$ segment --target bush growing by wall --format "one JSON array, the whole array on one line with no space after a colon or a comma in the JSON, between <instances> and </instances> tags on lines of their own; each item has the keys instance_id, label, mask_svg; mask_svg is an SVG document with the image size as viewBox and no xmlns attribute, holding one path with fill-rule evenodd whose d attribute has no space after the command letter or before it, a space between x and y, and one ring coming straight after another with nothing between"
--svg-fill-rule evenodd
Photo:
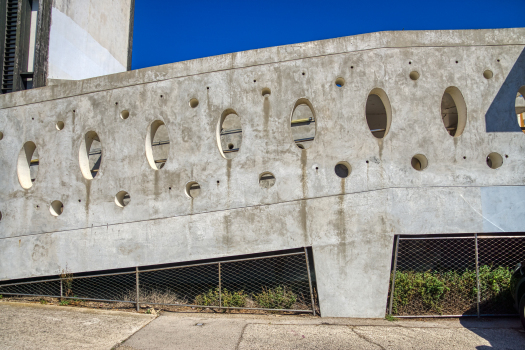
<instances>
[{"instance_id":1,"label":"bush growing by wall","mask_svg":"<svg viewBox=\"0 0 525 350\"><path fill-rule=\"evenodd\" d=\"M291 309L297 301L297 295L292 292L284 287L279 286L273 289L265 289L260 293L254 295L254 299L261 308L278 309Z\"/></svg>"},{"instance_id":2,"label":"bush growing by wall","mask_svg":"<svg viewBox=\"0 0 525 350\"><path fill-rule=\"evenodd\" d=\"M249 295L242 291L231 292L226 289L222 289L222 294L219 296L219 288L211 289L207 292L199 295L195 298L194 303L196 305L209 306L219 306L219 297L222 300L222 306L227 307L245 307L248 301L252 296L255 302L255 307L273 309L290 309L295 305L298 300L297 295L290 290L283 286L279 286L272 289L264 288L262 292Z\"/></svg>"},{"instance_id":3,"label":"bush growing by wall","mask_svg":"<svg viewBox=\"0 0 525 350\"><path fill-rule=\"evenodd\" d=\"M471 269L467 269L463 271L449 271L443 272L429 271L425 272L407 271L396 271L396 277L392 311L394 315L411 315L444 314L454 315L465 314L475 314L477 310L476 302L477 298L476 271ZM505 267L494 267L487 265L479 266L481 306L484 314L496 311L505 312L512 308L512 297L510 291L510 278L512 273L510 269Z\"/></svg>"}]
</instances>

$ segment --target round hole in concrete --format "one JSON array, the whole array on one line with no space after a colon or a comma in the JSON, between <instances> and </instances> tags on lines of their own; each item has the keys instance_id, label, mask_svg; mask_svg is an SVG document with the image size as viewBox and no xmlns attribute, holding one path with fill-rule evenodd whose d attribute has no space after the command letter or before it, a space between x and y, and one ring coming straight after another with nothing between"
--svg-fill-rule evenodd
<instances>
[{"instance_id":1,"label":"round hole in concrete","mask_svg":"<svg viewBox=\"0 0 525 350\"><path fill-rule=\"evenodd\" d=\"M275 176L270 172L263 172L259 177L259 185L263 188L267 189L273 187L276 181L276 180Z\"/></svg>"},{"instance_id":2,"label":"round hole in concrete","mask_svg":"<svg viewBox=\"0 0 525 350\"><path fill-rule=\"evenodd\" d=\"M486 162L489 167L493 169L496 169L502 166L503 162L503 158L502 157L499 153L495 152L493 152L489 154L486 159Z\"/></svg>"},{"instance_id":3,"label":"round hole in concrete","mask_svg":"<svg viewBox=\"0 0 525 350\"><path fill-rule=\"evenodd\" d=\"M417 71L412 71L409 75L410 79L414 81L419 79L420 75Z\"/></svg>"},{"instance_id":4,"label":"round hole in concrete","mask_svg":"<svg viewBox=\"0 0 525 350\"><path fill-rule=\"evenodd\" d=\"M191 108L196 108L199 104L199 103L198 99L194 98L192 98L191 100L190 98L189 104Z\"/></svg>"},{"instance_id":5,"label":"round hole in concrete","mask_svg":"<svg viewBox=\"0 0 525 350\"><path fill-rule=\"evenodd\" d=\"M344 86L345 82L344 78L340 77L339 77L335 80L335 84L337 87L341 87Z\"/></svg>"},{"instance_id":6,"label":"round hole in concrete","mask_svg":"<svg viewBox=\"0 0 525 350\"><path fill-rule=\"evenodd\" d=\"M426 157L424 155L420 154L417 154L412 157L411 164L414 169L420 171L424 170L428 165L428 161Z\"/></svg>"},{"instance_id":7,"label":"round hole in concrete","mask_svg":"<svg viewBox=\"0 0 525 350\"><path fill-rule=\"evenodd\" d=\"M38 173L39 164L39 160L38 151L36 146L34 142L28 140L23 146L19 153L17 163L17 173L19 182L23 189L27 189L31 188L35 180Z\"/></svg>"},{"instance_id":8,"label":"round hole in concrete","mask_svg":"<svg viewBox=\"0 0 525 350\"><path fill-rule=\"evenodd\" d=\"M338 163L337 163L334 169L336 175L341 178L346 178L350 175L351 171L351 167L349 163L347 162L340 162Z\"/></svg>"},{"instance_id":9,"label":"round hole in concrete","mask_svg":"<svg viewBox=\"0 0 525 350\"><path fill-rule=\"evenodd\" d=\"M65 125L63 121L58 121L56 124L56 129L60 131L61 130L63 129Z\"/></svg>"},{"instance_id":10,"label":"round hole in concrete","mask_svg":"<svg viewBox=\"0 0 525 350\"><path fill-rule=\"evenodd\" d=\"M147 131L145 145L146 153L146 157L151 168L155 170L159 170L163 168L169 159L170 143L170 139L168 129L162 120L156 120L149 124Z\"/></svg>"},{"instance_id":11,"label":"round hole in concrete","mask_svg":"<svg viewBox=\"0 0 525 350\"><path fill-rule=\"evenodd\" d=\"M303 77L305 74L305 72L302 72Z\"/></svg>"},{"instance_id":12,"label":"round hole in concrete","mask_svg":"<svg viewBox=\"0 0 525 350\"><path fill-rule=\"evenodd\" d=\"M125 120L128 119L130 114L128 110L125 110L121 111L120 115L121 119Z\"/></svg>"},{"instance_id":13,"label":"round hole in concrete","mask_svg":"<svg viewBox=\"0 0 525 350\"><path fill-rule=\"evenodd\" d=\"M243 138L243 132L241 119L233 109L227 109L222 113L217 126L217 145L222 156L226 159L233 159L240 152Z\"/></svg>"},{"instance_id":14,"label":"round hole in concrete","mask_svg":"<svg viewBox=\"0 0 525 350\"><path fill-rule=\"evenodd\" d=\"M441 103L441 117L446 130L452 137L459 137L464 130L467 120L467 107L462 94L457 87L451 86L446 89L443 95Z\"/></svg>"},{"instance_id":15,"label":"round hole in concrete","mask_svg":"<svg viewBox=\"0 0 525 350\"><path fill-rule=\"evenodd\" d=\"M130 195L125 191L119 191L115 196L115 204L118 206L123 208L129 204L131 199L130 200Z\"/></svg>"},{"instance_id":16,"label":"round hole in concrete","mask_svg":"<svg viewBox=\"0 0 525 350\"><path fill-rule=\"evenodd\" d=\"M4 135L2 134L4 133L0 132L0 140L2 140Z\"/></svg>"},{"instance_id":17,"label":"round hole in concrete","mask_svg":"<svg viewBox=\"0 0 525 350\"><path fill-rule=\"evenodd\" d=\"M367 100L365 109L366 121L373 136L379 139L384 138L388 133L391 124L392 116L392 109L388 97L384 91L379 88L374 88L369 94Z\"/></svg>"},{"instance_id":18,"label":"round hole in concrete","mask_svg":"<svg viewBox=\"0 0 525 350\"><path fill-rule=\"evenodd\" d=\"M189 198L195 198L199 196L201 192L201 190L200 186L197 182L193 181L191 181L186 184L185 192L186 194Z\"/></svg>"},{"instance_id":19,"label":"round hole in concrete","mask_svg":"<svg viewBox=\"0 0 525 350\"><path fill-rule=\"evenodd\" d=\"M493 72L490 70L485 70L483 74L484 78L487 79L491 79L493 76Z\"/></svg>"},{"instance_id":20,"label":"round hole in concrete","mask_svg":"<svg viewBox=\"0 0 525 350\"><path fill-rule=\"evenodd\" d=\"M231 143L228 144L228 149L230 150L234 149L234 145Z\"/></svg>"},{"instance_id":21,"label":"round hole in concrete","mask_svg":"<svg viewBox=\"0 0 525 350\"><path fill-rule=\"evenodd\" d=\"M101 166L102 156L102 148L99 136L95 131L88 131L81 140L81 144L79 150L79 163L81 171L85 179L91 180L97 176L99 172Z\"/></svg>"},{"instance_id":22,"label":"round hole in concrete","mask_svg":"<svg viewBox=\"0 0 525 350\"><path fill-rule=\"evenodd\" d=\"M263 88L262 91L262 93L261 93L263 97L266 97L271 95L271 89L266 87L267 88Z\"/></svg>"},{"instance_id":23,"label":"round hole in concrete","mask_svg":"<svg viewBox=\"0 0 525 350\"><path fill-rule=\"evenodd\" d=\"M62 214L64 210L64 206L62 202L58 200L54 200L50 205L50 207L49 209L51 214L56 217L61 215Z\"/></svg>"}]
</instances>

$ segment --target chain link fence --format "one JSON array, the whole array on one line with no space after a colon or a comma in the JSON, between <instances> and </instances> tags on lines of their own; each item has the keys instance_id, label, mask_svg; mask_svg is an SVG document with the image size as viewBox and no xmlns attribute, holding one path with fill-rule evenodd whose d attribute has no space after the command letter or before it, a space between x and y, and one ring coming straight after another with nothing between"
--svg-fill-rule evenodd
<instances>
[{"instance_id":1,"label":"chain link fence","mask_svg":"<svg viewBox=\"0 0 525 350\"><path fill-rule=\"evenodd\" d=\"M513 306L513 301L510 291L510 280L514 266L525 259L525 235L502 236L474 234L466 235L421 237L399 236L395 237L392 269L387 314L395 316L476 316L513 315L517 314Z\"/></svg>"},{"instance_id":2,"label":"chain link fence","mask_svg":"<svg viewBox=\"0 0 525 350\"><path fill-rule=\"evenodd\" d=\"M307 248L303 251L292 253L197 264L191 264L158 268L135 268L135 271L82 276L77 276L65 272L57 278L28 282L0 284L0 295L27 296L135 304L138 311L141 304L222 309L242 309L315 313L319 311L316 306L315 287L312 283L313 272L310 268Z\"/></svg>"}]
</instances>

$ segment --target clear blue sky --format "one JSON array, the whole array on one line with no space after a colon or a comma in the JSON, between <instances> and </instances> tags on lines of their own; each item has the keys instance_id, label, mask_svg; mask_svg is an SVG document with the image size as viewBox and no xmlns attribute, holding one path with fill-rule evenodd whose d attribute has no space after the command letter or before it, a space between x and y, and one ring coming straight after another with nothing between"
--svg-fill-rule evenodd
<instances>
[{"instance_id":1,"label":"clear blue sky","mask_svg":"<svg viewBox=\"0 0 525 350\"><path fill-rule=\"evenodd\" d=\"M132 69L136 69L204 57L246 50L388 30L480 29L491 28L525 27L525 0L457 0L411 1L395 0L341 1L327 0L311 1L265 0L223 1L135 0L135 12Z\"/></svg>"}]
</instances>

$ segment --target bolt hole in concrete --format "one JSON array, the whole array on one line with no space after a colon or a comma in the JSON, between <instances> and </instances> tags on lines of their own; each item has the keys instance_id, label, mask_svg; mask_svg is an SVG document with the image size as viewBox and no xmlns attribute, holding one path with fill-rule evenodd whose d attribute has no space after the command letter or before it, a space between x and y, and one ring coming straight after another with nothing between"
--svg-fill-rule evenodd
<instances>
[{"instance_id":1,"label":"bolt hole in concrete","mask_svg":"<svg viewBox=\"0 0 525 350\"><path fill-rule=\"evenodd\" d=\"M466 125L467 117L467 108L463 96L458 88L451 86L446 89L441 102L441 114L443 123L448 133L454 137L459 137L462 133Z\"/></svg>"},{"instance_id":2,"label":"bolt hole in concrete","mask_svg":"<svg viewBox=\"0 0 525 350\"><path fill-rule=\"evenodd\" d=\"M265 97L266 97L271 95L271 91L270 88L263 88L262 91L262 96Z\"/></svg>"},{"instance_id":3,"label":"bolt hole in concrete","mask_svg":"<svg viewBox=\"0 0 525 350\"><path fill-rule=\"evenodd\" d=\"M63 121L58 121L56 124L56 128L58 131L63 130L63 129L65 125Z\"/></svg>"},{"instance_id":4,"label":"bolt hole in concrete","mask_svg":"<svg viewBox=\"0 0 525 350\"><path fill-rule=\"evenodd\" d=\"M123 110L120 114L121 119L125 120L128 119L130 114L128 110Z\"/></svg>"},{"instance_id":5,"label":"bolt hole in concrete","mask_svg":"<svg viewBox=\"0 0 525 350\"><path fill-rule=\"evenodd\" d=\"M270 172L263 172L259 177L259 185L263 188L267 189L273 187L276 181L276 180L275 176Z\"/></svg>"},{"instance_id":6,"label":"bolt hole in concrete","mask_svg":"<svg viewBox=\"0 0 525 350\"><path fill-rule=\"evenodd\" d=\"M188 197L190 198L194 198L198 197L201 193L201 189L200 185L196 182L195 181L191 181L186 184L185 192Z\"/></svg>"},{"instance_id":7,"label":"bolt hole in concrete","mask_svg":"<svg viewBox=\"0 0 525 350\"><path fill-rule=\"evenodd\" d=\"M368 126L374 137L381 139L387 135L391 124L392 114L391 106L388 98L385 92L379 88L375 88L370 92L366 103L365 112Z\"/></svg>"},{"instance_id":8,"label":"bolt hole in concrete","mask_svg":"<svg viewBox=\"0 0 525 350\"><path fill-rule=\"evenodd\" d=\"M484 78L487 79L491 79L493 76L493 72L490 70L485 70L483 74Z\"/></svg>"},{"instance_id":9,"label":"bolt hole in concrete","mask_svg":"<svg viewBox=\"0 0 525 350\"><path fill-rule=\"evenodd\" d=\"M345 82L344 78L340 77L336 79L335 84L337 87L341 87L344 86Z\"/></svg>"},{"instance_id":10,"label":"bolt hole in concrete","mask_svg":"<svg viewBox=\"0 0 525 350\"><path fill-rule=\"evenodd\" d=\"M152 169L159 170L165 166L169 157L170 145L170 140L168 130L163 121L159 120L151 122L147 129L145 147L147 160Z\"/></svg>"},{"instance_id":11,"label":"bolt hole in concrete","mask_svg":"<svg viewBox=\"0 0 525 350\"><path fill-rule=\"evenodd\" d=\"M515 103L515 110L517 117L518 124L523 132L525 133L525 86L522 86L517 93Z\"/></svg>"},{"instance_id":12,"label":"bolt hole in concrete","mask_svg":"<svg viewBox=\"0 0 525 350\"><path fill-rule=\"evenodd\" d=\"M412 157L411 164L414 169L420 171L425 169L428 165L428 161L426 157L424 155L420 154L417 154Z\"/></svg>"},{"instance_id":13,"label":"bolt hole in concrete","mask_svg":"<svg viewBox=\"0 0 525 350\"><path fill-rule=\"evenodd\" d=\"M199 104L199 103L198 99L194 98L190 99L190 100L189 104L191 108L196 108Z\"/></svg>"},{"instance_id":14,"label":"bolt hole in concrete","mask_svg":"<svg viewBox=\"0 0 525 350\"><path fill-rule=\"evenodd\" d=\"M38 173L39 164L39 160L38 151L36 146L34 142L28 140L23 146L19 153L17 163L17 173L19 182L23 189L27 189L31 188L35 180Z\"/></svg>"},{"instance_id":15,"label":"bolt hole in concrete","mask_svg":"<svg viewBox=\"0 0 525 350\"><path fill-rule=\"evenodd\" d=\"M120 191L116 194L115 199L115 204L120 207L122 208L126 206L130 203L130 195L125 191Z\"/></svg>"},{"instance_id":16,"label":"bolt hole in concrete","mask_svg":"<svg viewBox=\"0 0 525 350\"><path fill-rule=\"evenodd\" d=\"M350 175L351 171L351 167L349 163L345 162L340 162L335 166L334 170L337 176L341 178L346 178Z\"/></svg>"},{"instance_id":17,"label":"bolt hole in concrete","mask_svg":"<svg viewBox=\"0 0 525 350\"><path fill-rule=\"evenodd\" d=\"M412 71L409 75L410 79L414 81L418 80L420 76L420 74L416 71Z\"/></svg>"},{"instance_id":18,"label":"bolt hole in concrete","mask_svg":"<svg viewBox=\"0 0 525 350\"><path fill-rule=\"evenodd\" d=\"M2 219L2 212L0 210L0 222Z\"/></svg>"},{"instance_id":19,"label":"bolt hole in concrete","mask_svg":"<svg viewBox=\"0 0 525 350\"><path fill-rule=\"evenodd\" d=\"M0 132L0 140L2 140L4 135L2 134L4 133Z\"/></svg>"},{"instance_id":20,"label":"bolt hole in concrete","mask_svg":"<svg viewBox=\"0 0 525 350\"><path fill-rule=\"evenodd\" d=\"M297 100L293 108L291 115L291 128L293 140L297 147L301 149L308 149L312 144L315 138L316 132L316 118L314 109L310 101L306 98L302 98Z\"/></svg>"},{"instance_id":21,"label":"bolt hole in concrete","mask_svg":"<svg viewBox=\"0 0 525 350\"><path fill-rule=\"evenodd\" d=\"M61 215L62 214L64 210L64 206L62 202L57 200L55 200L50 204L50 208L49 209L51 214L56 217Z\"/></svg>"},{"instance_id":22,"label":"bolt hole in concrete","mask_svg":"<svg viewBox=\"0 0 525 350\"><path fill-rule=\"evenodd\" d=\"M233 159L241 149L242 143L242 128L241 119L233 109L226 109L221 115L217 128L217 142L220 153L226 159Z\"/></svg>"},{"instance_id":23,"label":"bolt hole in concrete","mask_svg":"<svg viewBox=\"0 0 525 350\"><path fill-rule=\"evenodd\" d=\"M94 178L98 175L100 169L102 158L102 151L100 139L98 135L95 131L88 131L82 139L79 151L79 162L81 171L83 175L86 179L90 180Z\"/></svg>"},{"instance_id":24,"label":"bolt hole in concrete","mask_svg":"<svg viewBox=\"0 0 525 350\"><path fill-rule=\"evenodd\" d=\"M493 169L496 169L502 166L503 162L503 158L502 157L499 153L495 152L493 152L489 154L486 159L486 162L489 167Z\"/></svg>"}]
</instances>

